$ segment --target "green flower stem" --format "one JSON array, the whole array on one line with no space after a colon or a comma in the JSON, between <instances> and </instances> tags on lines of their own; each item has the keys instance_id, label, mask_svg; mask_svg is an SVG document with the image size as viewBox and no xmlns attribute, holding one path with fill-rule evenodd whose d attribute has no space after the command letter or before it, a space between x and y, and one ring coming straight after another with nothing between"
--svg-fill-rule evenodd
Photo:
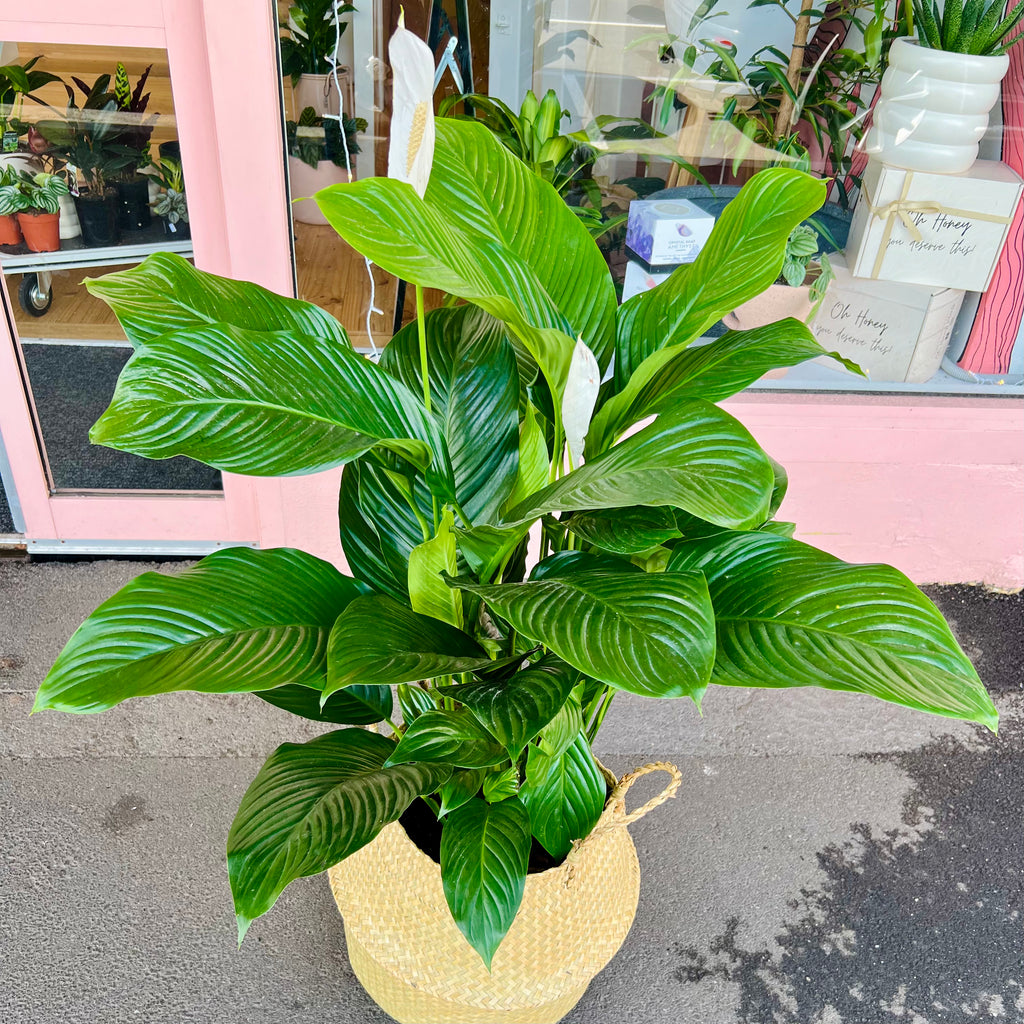
<instances>
[{"instance_id":1,"label":"green flower stem","mask_svg":"<svg viewBox=\"0 0 1024 1024\"><path fill-rule=\"evenodd\" d=\"M452 504L455 511L463 522L466 529L472 529L473 523L456 499L452 499Z\"/></svg>"},{"instance_id":2,"label":"green flower stem","mask_svg":"<svg viewBox=\"0 0 1024 1024\"><path fill-rule=\"evenodd\" d=\"M389 718L385 718L386 722L391 728L395 736L396 737L400 736L401 727L395 723L393 719Z\"/></svg>"},{"instance_id":3,"label":"green flower stem","mask_svg":"<svg viewBox=\"0 0 1024 1024\"><path fill-rule=\"evenodd\" d=\"M603 700L598 709L598 710L587 731L588 741L592 744L603 723L604 718L617 691L608 686Z\"/></svg>"},{"instance_id":4,"label":"green flower stem","mask_svg":"<svg viewBox=\"0 0 1024 1024\"><path fill-rule=\"evenodd\" d=\"M429 376L429 368L426 339L423 288L419 285L415 285L415 297L422 380L424 404L428 414L432 409Z\"/></svg>"}]
</instances>

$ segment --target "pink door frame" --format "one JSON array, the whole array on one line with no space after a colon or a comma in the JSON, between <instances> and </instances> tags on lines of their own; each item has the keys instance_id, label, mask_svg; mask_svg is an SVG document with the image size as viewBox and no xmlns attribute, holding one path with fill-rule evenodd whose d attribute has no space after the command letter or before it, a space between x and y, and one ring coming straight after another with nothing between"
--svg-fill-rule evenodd
<instances>
[{"instance_id":1,"label":"pink door frame","mask_svg":"<svg viewBox=\"0 0 1024 1024\"><path fill-rule=\"evenodd\" d=\"M790 472L790 492L781 514L798 522L797 536L852 561L891 561L918 582L982 582L1005 589L1024 586L1024 402L994 398L777 394L741 394L726 405ZM242 4L213 0L95 0L84 8L80 0L48 0L43 19L0 17L0 39L166 47L170 59L183 155L187 168L197 262L204 269L260 283L281 293L293 293L286 180L280 140L280 85L276 75L276 32L272 0ZM265 480L225 475L223 498L49 496L12 345L0 344L0 416L30 538L83 541L111 538L151 551L161 543L236 542L296 546L343 564L336 528L338 471L298 478Z\"/></svg>"},{"instance_id":2,"label":"pink door frame","mask_svg":"<svg viewBox=\"0 0 1024 1024\"><path fill-rule=\"evenodd\" d=\"M201 269L252 281L288 295L293 292L292 255L280 123L281 85L276 72L277 30L274 3L225 3L221 0L91 0L50 0L44 5L23 5L0 17L0 39L29 42L163 48L167 51L174 91L178 133L188 178L196 263ZM64 544L83 550L108 548L110 539L150 550L203 550L220 543L305 544L340 557L337 540L317 543L308 526L334 504L324 496L336 491L337 473L296 480L267 480L224 474L224 496L128 494L50 495L15 347L1 333L14 329L6 286L0 286L6 317L0 328L0 406L5 444L30 544L50 548Z\"/></svg>"}]
</instances>

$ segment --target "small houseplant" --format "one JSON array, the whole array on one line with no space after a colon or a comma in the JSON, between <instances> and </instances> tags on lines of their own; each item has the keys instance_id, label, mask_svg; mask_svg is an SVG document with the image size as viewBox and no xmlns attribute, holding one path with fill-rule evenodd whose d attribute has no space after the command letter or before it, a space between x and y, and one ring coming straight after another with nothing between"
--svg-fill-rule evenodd
<instances>
[{"instance_id":1,"label":"small houseplant","mask_svg":"<svg viewBox=\"0 0 1024 1024\"><path fill-rule=\"evenodd\" d=\"M42 57L36 56L23 65L11 64L0 67L0 152L6 153L18 150L20 135L26 132L29 126L19 119L20 107L25 98L35 99L32 93L48 83L61 81L60 77L34 67Z\"/></svg>"},{"instance_id":2,"label":"small houseplant","mask_svg":"<svg viewBox=\"0 0 1024 1024\"><path fill-rule=\"evenodd\" d=\"M21 231L18 225L17 216L14 200L19 180L19 170L10 163L0 168L0 210L7 210L0 214L0 245L18 245L22 240Z\"/></svg>"},{"instance_id":3,"label":"small houseplant","mask_svg":"<svg viewBox=\"0 0 1024 1024\"><path fill-rule=\"evenodd\" d=\"M827 253L819 239L818 232L809 224L804 223L796 226L787 238L780 277L766 291L738 307L723 320L730 329L748 330L765 326L787 317L793 317L807 324L811 323L823 300L830 284L835 278Z\"/></svg>"},{"instance_id":4,"label":"small houseplant","mask_svg":"<svg viewBox=\"0 0 1024 1024\"><path fill-rule=\"evenodd\" d=\"M353 5L335 0L299 0L288 9L288 18L280 24L285 33L280 38L282 72L291 79L295 108L300 114L308 106L313 106L317 114L340 114L339 99L333 80L337 73L346 112L352 113L351 72L337 62L336 48L349 23L341 17L357 10Z\"/></svg>"},{"instance_id":5,"label":"small houseplant","mask_svg":"<svg viewBox=\"0 0 1024 1024\"><path fill-rule=\"evenodd\" d=\"M894 41L865 146L869 153L888 164L910 170L960 174L973 166L989 122L989 113L999 98L1001 83L1009 68L1008 49L1024 41L1024 1L1007 11L1004 0L950 0L941 11L935 0L914 0L918 38L902 37Z\"/></svg>"},{"instance_id":6,"label":"small houseplant","mask_svg":"<svg viewBox=\"0 0 1024 1024\"><path fill-rule=\"evenodd\" d=\"M6 170L0 181L0 215L15 214L26 245L33 252L48 252L60 250L59 222L61 197L68 194L68 186L62 178L54 174L19 171L9 174Z\"/></svg>"},{"instance_id":7,"label":"small houseplant","mask_svg":"<svg viewBox=\"0 0 1024 1024\"><path fill-rule=\"evenodd\" d=\"M162 220L165 234L170 237L186 239L190 237L189 217L183 172L180 159L169 156L162 156L157 161L153 161L147 170L150 176L156 179L160 187L159 194L151 205L153 210Z\"/></svg>"},{"instance_id":8,"label":"small houseplant","mask_svg":"<svg viewBox=\"0 0 1024 1024\"><path fill-rule=\"evenodd\" d=\"M617 309L608 270L593 240L549 184L523 166L480 124L440 120L433 162L414 139L403 162L412 181L375 178L330 187L316 197L329 221L362 254L421 289L436 286L465 302L420 315L391 341L379 366L356 355L342 326L316 306L201 272L170 254L88 283L116 312L135 350L91 439L153 459L185 454L227 471L260 475L308 473L343 465L339 525L350 576L299 550L222 549L176 577L147 572L103 604L75 634L40 687L34 708L96 713L128 699L179 690L247 694L326 725L323 737L277 748L248 790L229 834L227 862L241 937L293 879L331 868L354 966L377 1000L406 1020L475 1021L561 1017L625 936L636 905L636 864L619 787L608 783L590 748L617 692L701 701L709 686L827 686L995 727L997 712L938 611L903 575L884 565L852 565L791 538L792 525L777 520L786 474L718 403L770 370L826 353L795 319L692 346L711 324L779 277L788 235L824 201L825 183L784 167L761 171L728 206L698 260ZM560 907L541 918L565 940L523 966L516 915L535 939L538 908L550 896ZM529 530L539 531L539 560L529 557Z\"/></svg>"},{"instance_id":9,"label":"small houseplant","mask_svg":"<svg viewBox=\"0 0 1024 1024\"><path fill-rule=\"evenodd\" d=\"M367 122L363 118L343 117L341 125L336 117L320 117L312 107L305 107L297 121L286 121L286 138L289 156L289 177L292 194L297 198L291 207L295 221L322 225L327 223L316 204L310 197L316 192L329 185L348 180L351 157L360 152L356 134L366 130Z\"/></svg>"},{"instance_id":10,"label":"small houseplant","mask_svg":"<svg viewBox=\"0 0 1024 1024\"><path fill-rule=\"evenodd\" d=\"M118 113L130 116L131 121L117 132L114 141L128 151L129 159L118 173L115 185L118 201L119 227L123 230L142 230L150 225L149 180L139 171L149 160L148 151L156 117L142 118L148 107L151 93L143 92L153 65L146 66L133 87L124 64L118 61L113 80L113 94Z\"/></svg>"}]
</instances>

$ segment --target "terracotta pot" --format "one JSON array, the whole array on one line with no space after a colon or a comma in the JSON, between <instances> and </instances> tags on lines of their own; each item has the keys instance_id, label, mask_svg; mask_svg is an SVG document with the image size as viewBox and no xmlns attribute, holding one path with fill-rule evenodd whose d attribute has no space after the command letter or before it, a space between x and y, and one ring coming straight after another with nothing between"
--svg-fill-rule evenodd
<instances>
[{"instance_id":1,"label":"terracotta pot","mask_svg":"<svg viewBox=\"0 0 1024 1024\"><path fill-rule=\"evenodd\" d=\"M517 917L494 957L490 972L455 925L445 899L439 865L413 843L399 822L386 826L373 841L328 871L330 884L344 921L347 948L354 973L372 998L399 1024L555 1024L581 999L589 983L621 947L636 913L640 879L638 859L626 826L675 793L682 776L674 766L658 762L625 776L612 790L600 821L561 865L527 876L524 895ZM673 776L664 793L628 815L623 800L633 779L657 769Z\"/></svg>"},{"instance_id":2,"label":"terracotta pot","mask_svg":"<svg viewBox=\"0 0 1024 1024\"><path fill-rule=\"evenodd\" d=\"M796 288L786 284L773 284L764 292L745 303L723 318L723 322L730 330L748 330L765 326L789 317L793 317L803 322L807 321L813 307L813 303L810 297L810 282Z\"/></svg>"},{"instance_id":3,"label":"terracotta pot","mask_svg":"<svg viewBox=\"0 0 1024 1024\"><path fill-rule=\"evenodd\" d=\"M348 172L330 161L321 160L314 169L298 158L289 156L289 171L291 194L293 199L292 212L294 221L309 224L326 225L328 222L312 197L317 191L331 185L348 181Z\"/></svg>"},{"instance_id":4,"label":"terracotta pot","mask_svg":"<svg viewBox=\"0 0 1024 1024\"><path fill-rule=\"evenodd\" d=\"M51 252L60 250L59 213L34 212L19 212L18 221L26 244L32 252Z\"/></svg>"},{"instance_id":5,"label":"terracotta pot","mask_svg":"<svg viewBox=\"0 0 1024 1024\"><path fill-rule=\"evenodd\" d=\"M22 240L22 234L18 225L16 214L0 215L0 245L18 245Z\"/></svg>"}]
</instances>

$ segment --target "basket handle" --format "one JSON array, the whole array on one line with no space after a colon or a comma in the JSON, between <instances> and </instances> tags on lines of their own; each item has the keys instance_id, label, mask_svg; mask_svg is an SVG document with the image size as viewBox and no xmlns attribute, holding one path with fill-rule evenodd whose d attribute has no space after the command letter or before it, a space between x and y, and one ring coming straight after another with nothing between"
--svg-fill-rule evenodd
<instances>
[{"instance_id":1,"label":"basket handle","mask_svg":"<svg viewBox=\"0 0 1024 1024\"><path fill-rule=\"evenodd\" d=\"M639 820L652 810L675 796L682 781L682 774L678 766L665 762L656 762L647 764L628 773L621 778L612 791L609 800L609 813L613 824L627 826ZM669 774L672 778L661 792L631 813L625 812L625 798L628 791L635 781L643 776L660 771Z\"/></svg>"}]
</instances>

